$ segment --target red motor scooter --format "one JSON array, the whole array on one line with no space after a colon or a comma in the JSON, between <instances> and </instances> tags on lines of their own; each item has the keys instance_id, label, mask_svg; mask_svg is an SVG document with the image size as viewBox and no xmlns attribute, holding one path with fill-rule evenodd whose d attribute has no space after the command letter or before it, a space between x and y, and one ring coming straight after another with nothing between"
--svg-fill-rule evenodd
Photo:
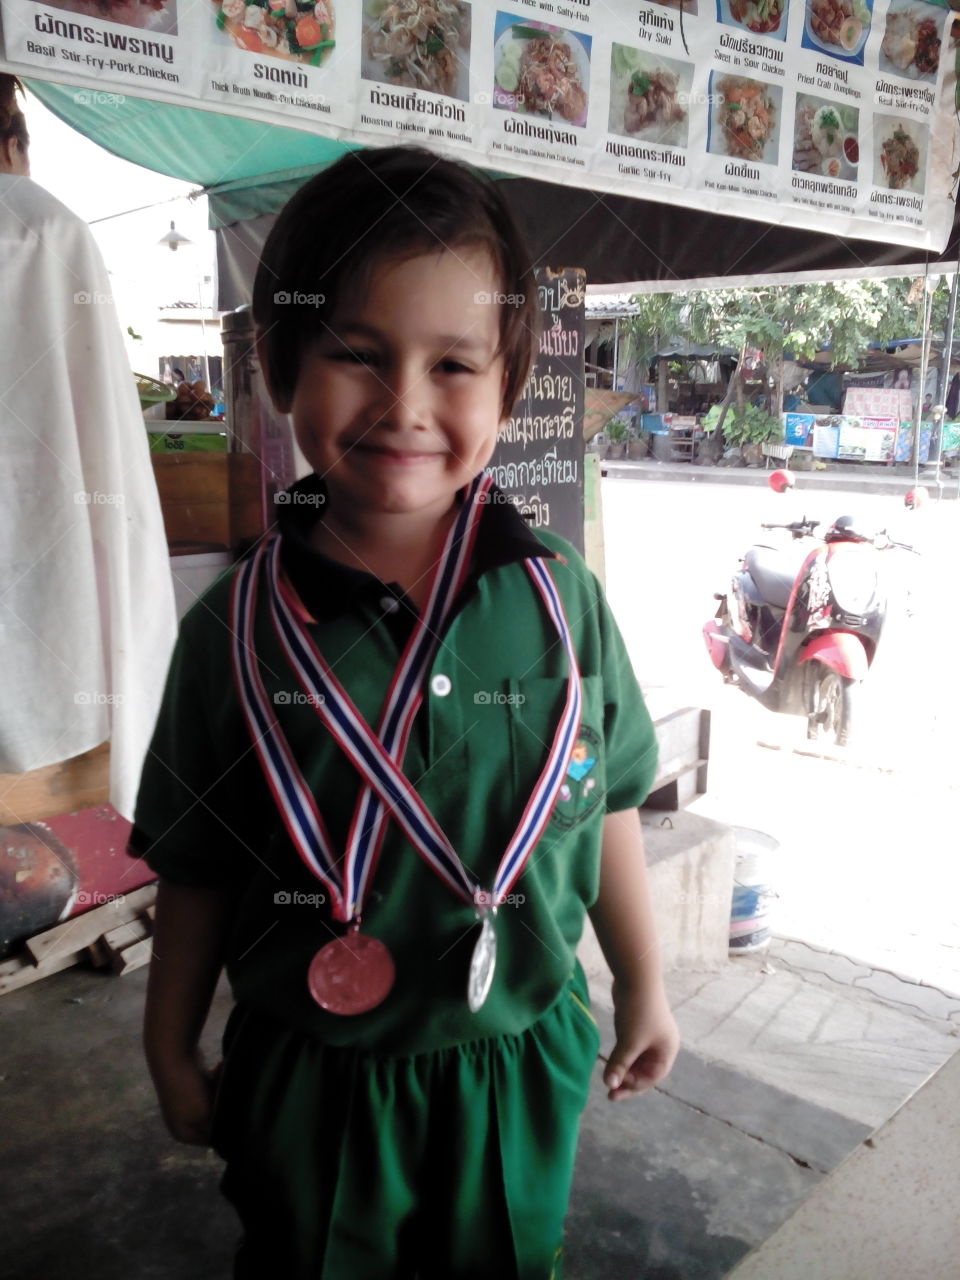
<instances>
[{"instance_id":1,"label":"red motor scooter","mask_svg":"<svg viewBox=\"0 0 960 1280\"><path fill-rule=\"evenodd\" d=\"M854 518L843 515L816 537L817 520L805 517L787 524L763 524L761 528L789 530L794 541L784 546L758 542L745 553L728 593L714 596L720 602L715 616L702 629L710 658L728 682L734 683L770 710L807 716L807 738L829 738L841 746L848 744L857 694L874 659L886 616L886 597L879 578L877 556L888 547L914 550L881 534L870 535L857 528ZM772 473L771 485L781 491L792 482L786 472Z\"/></svg>"}]
</instances>

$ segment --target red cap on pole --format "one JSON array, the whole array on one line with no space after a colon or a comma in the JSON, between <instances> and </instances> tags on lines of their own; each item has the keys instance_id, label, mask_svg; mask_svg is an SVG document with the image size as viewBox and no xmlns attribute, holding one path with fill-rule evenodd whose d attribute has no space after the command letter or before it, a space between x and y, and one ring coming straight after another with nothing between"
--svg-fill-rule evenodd
<instances>
[{"instance_id":1,"label":"red cap on pole","mask_svg":"<svg viewBox=\"0 0 960 1280\"><path fill-rule=\"evenodd\" d=\"M775 492L782 493L787 489L795 486L795 478L792 472L786 469L776 469L769 476L768 483Z\"/></svg>"}]
</instances>

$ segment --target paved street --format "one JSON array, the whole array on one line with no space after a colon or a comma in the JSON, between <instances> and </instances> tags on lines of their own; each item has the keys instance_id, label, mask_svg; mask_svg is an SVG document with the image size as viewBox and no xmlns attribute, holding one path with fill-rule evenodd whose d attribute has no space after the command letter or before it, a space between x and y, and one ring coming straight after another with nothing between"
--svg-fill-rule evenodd
<instances>
[{"instance_id":1,"label":"paved street","mask_svg":"<svg viewBox=\"0 0 960 1280\"><path fill-rule=\"evenodd\" d=\"M960 617L955 560L960 541L960 509L955 502L908 512L898 497L831 492L773 494L767 487L670 483L608 478L602 484L608 592L638 672L654 708L687 705L709 706L714 713L709 792L692 807L707 816L769 832L782 842L769 875L778 895L774 925L779 934L852 957L883 977L883 969L960 996L960 796L957 775L960 698L957 651ZM857 739L849 749L812 753L799 718L771 714L733 687L725 687L707 657L699 629L715 608L713 591L725 590L740 555L758 535L761 520L785 522L806 513L829 520L846 513L925 550L922 558L893 551L883 554L892 596L887 628L865 688ZM932 994L918 988L918 1003Z\"/></svg>"}]
</instances>

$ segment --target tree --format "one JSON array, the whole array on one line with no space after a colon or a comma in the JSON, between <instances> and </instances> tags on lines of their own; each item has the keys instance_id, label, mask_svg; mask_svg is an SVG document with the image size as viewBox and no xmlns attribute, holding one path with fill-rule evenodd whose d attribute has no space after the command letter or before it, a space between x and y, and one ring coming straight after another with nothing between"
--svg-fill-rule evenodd
<instances>
[{"instance_id":1,"label":"tree","mask_svg":"<svg viewBox=\"0 0 960 1280\"><path fill-rule=\"evenodd\" d=\"M830 349L830 368L844 366L856 369L868 344L923 333L923 298L912 282L902 279L884 280L848 280L825 283L788 285L760 285L736 289L693 291L687 294L641 296L634 300L641 310L627 322L632 351L656 350L667 329L688 334L692 341L738 350L737 371L730 381L723 411L736 395L742 408L742 379L747 349L759 349L774 380L771 411L777 418L782 412L784 355L788 350L795 359L812 360L819 350ZM949 294L944 281L935 294L932 328L943 327Z\"/></svg>"},{"instance_id":2,"label":"tree","mask_svg":"<svg viewBox=\"0 0 960 1280\"><path fill-rule=\"evenodd\" d=\"M639 376L637 382L646 381L648 369L660 348L684 329L684 317L689 308L687 296L682 293L658 293L634 296L630 301L638 310L625 322L626 348L626 361L634 367Z\"/></svg>"}]
</instances>

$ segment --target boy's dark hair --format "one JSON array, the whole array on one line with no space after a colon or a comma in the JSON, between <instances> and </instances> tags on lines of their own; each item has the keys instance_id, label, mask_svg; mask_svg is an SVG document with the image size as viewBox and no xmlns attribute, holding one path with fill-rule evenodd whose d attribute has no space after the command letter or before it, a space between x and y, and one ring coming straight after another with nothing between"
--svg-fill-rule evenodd
<instances>
[{"instance_id":1,"label":"boy's dark hair","mask_svg":"<svg viewBox=\"0 0 960 1280\"><path fill-rule=\"evenodd\" d=\"M500 304L500 345L507 373L502 412L507 416L521 393L536 354L539 318L536 286L529 255L509 208L494 181L460 163L440 157L422 148L404 146L353 151L307 182L282 209L264 245L254 287L253 316L261 336L266 379L275 397L286 400L295 389L303 347L330 327L340 299L348 288L362 294L374 266L388 258L406 258L454 247L477 246L489 253L502 292L510 301ZM323 295L322 305L291 305L295 293Z\"/></svg>"},{"instance_id":2,"label":"boy's dark hair","mask_svg":"<svg viewBox=\"0 0 960 1280\"><path fill-rule=\"evenodd\" d=\"M0 143L11 136L19 141L22 152L26 152L29 142L26 119L17 102L17 93L24 97L23 86L17 77L3 73L0 77Z\"/></svg>"}]
</instances>

